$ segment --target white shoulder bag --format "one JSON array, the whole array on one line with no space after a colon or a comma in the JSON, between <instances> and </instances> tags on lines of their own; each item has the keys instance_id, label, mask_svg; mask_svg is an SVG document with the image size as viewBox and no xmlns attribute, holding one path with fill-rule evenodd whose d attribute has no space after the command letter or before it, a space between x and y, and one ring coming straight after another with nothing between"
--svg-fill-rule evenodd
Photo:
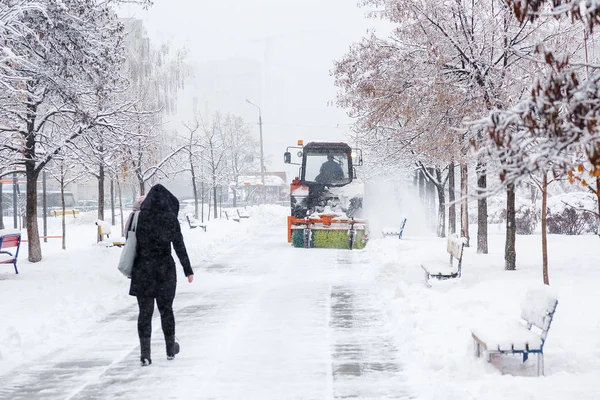
<instances>
[{"instance_id":1,"label":"white shoulder bag","mask_svg":"<svg viewBox=\"0 0 600 400\"><path fill-rule=\"evenodd\" d=\"M121 253L119 262L118 267L119 271L125 276L131 278L132 270L136 254L137 244L137 240L136 233L139 211L135 212L128 232L127 233L127 239Z\"/></svg>"}]
</instances>

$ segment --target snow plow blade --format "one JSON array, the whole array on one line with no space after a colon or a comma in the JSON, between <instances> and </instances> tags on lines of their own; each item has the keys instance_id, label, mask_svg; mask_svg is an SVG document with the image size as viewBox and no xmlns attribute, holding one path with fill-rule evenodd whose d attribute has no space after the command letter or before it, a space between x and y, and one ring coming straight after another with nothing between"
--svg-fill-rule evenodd
<instances>
[{"instance_id":1,"label":"snow plow blade","mask_svg":"<svg viewBox=\"0 0 600 400\"><path fill-rule=\"evenodd\" d=\"M328 216L322 215L317 218L311 217L303 219L298 219L291 216L288 219L288 240L293 247L302 248L320 248L353 249L361 249L365 248L368 241L367 224L367 220L357 220L352 218L346 219L335 218L335 216Z\"/></svg>"}]
</instances>

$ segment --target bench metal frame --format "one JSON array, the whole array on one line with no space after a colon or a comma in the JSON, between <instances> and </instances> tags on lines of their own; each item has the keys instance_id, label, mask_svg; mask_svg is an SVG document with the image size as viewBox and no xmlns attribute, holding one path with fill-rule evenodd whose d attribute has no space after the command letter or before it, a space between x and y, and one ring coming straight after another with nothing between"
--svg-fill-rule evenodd
<instances>
[{"instance_id":1,"label":"bench metal frame","mask_svg":"<svg viewBox=\"0 0 600 400\"><path fill-rule=\"evenodd\" d=\"M8 264L12 263L14 267L16 275L17 273L18 275L17 260L20 248L21 240L21 233L12 233L0 236L0 254L6 254L10 255L14 259L1 262L1 264ZM9 251L3 249L17 247L14 255ZM9 240L7 244L7 237Z\"/></svg>"},{"instance_id":2,"label":"bench metal frame","mask_svg":"<svg viewBox=\"0 0 600 400\"><path fill-rule=\"evenodd\" d=\"M402 239L403 231L404 230L407 219L408 218L404 218L401 225L399 232L399 239Z\"/></svg>"},{"instance_id":3,"label":"bench metal frame","mask_svg":"<svg viewBox=\"0 0 600 400\"><path fill-rule=\"evenodd\" d=\"M543 327L538 326L529 321L525 321L528 323L522 328L530 330L534 325L541 330L540 339L541 337L541 344L540 349L529 349L527 345L525 349L514 349L514 345L512 345L510 350L505 350L489 348L487 344L472 333L472 336L474 340L474 348L475 356L480 358L484 350L487 354L487 361L491 363L491 358L492 354L522 354L522 361L523 363L528 360L530 354L537 354L537 372L538 376L544 376L544 359L543 350L547 335L549 330L557 307L558 301L556 300L552 309L547 313Z\"/></svg>"},{"instance_id":4,"label":"bench metal frame","mask_svg":"<svg viewBox=\"0 0 600 400\"><path fill-rule=\"evenodd\" d=\"M189 215L185 214L187 215L185 216L188 223L190 229L196 229L194 228L201 227L206 233L206 225L201 223L195 224L197 223L193 223L189 216ZM194 222L197 222L195 219Z\"/></svg>"},{"instance_id":5,"label":"bench metal frame","mask_svg":"<svg viewBox=\"0 0 600 400\"><path fill-rule=\"evenodd\" d=\"M387 236L395 236L397 235L399 239L402 239L403 233L407 219L408 218L404 218L400 226L399 230L391 229L386 228L382 229L382 234L384 237Z\"/></svg>"}]
</instances>

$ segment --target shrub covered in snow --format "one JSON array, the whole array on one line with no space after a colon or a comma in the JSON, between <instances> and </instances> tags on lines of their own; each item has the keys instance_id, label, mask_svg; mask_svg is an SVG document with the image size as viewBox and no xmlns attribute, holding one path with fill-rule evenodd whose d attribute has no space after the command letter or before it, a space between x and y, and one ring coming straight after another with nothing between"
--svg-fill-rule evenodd
<instances>
[{"instance_id":1,"label":"shrub covered in snow","mask_svg":"<svg viewBox=\"0 0 600 400\"><path fill-rule=\"evenodd\" d=\"M585 210L596 210L597 208L595 196L591 193L579 192L572 192L554 196L548 199L548 213L547 218L548 232L552 234L581 235L582 233L597 232L598 228L598 218L593 214Z\"/></svg>"},{"instance_id":2,"label":"shrub covered in snow","mask_svg":"<svg viewBox=\"0 0 600 400\"><path fill-rule=\"evenodd\" d=\"M538 224L542 212L538 206L527 199L517 197L515 201L515 212L516 234L527 235L533 234Z\"/></svg>"},{"instance_id":3,"label":"shrub covered in snow","mask_svg":"<svg viewBox=\"0 0 600 400\"><path fill-rule=\"evenodd\" d=\"M487 202L488 206L488 224L500 224L506 222L506 197L498 196L492 196L494 197L489 197ZM475 206L475 213L477 212L477 208Z\"/></svg>"},{"instance_id":4,"label":"shrub covered in snow","mask_svg":"<svg viewBox=\"0 0 600 400\"><path fill-rule=\"evenodd\" d=\"M541 212L539 207L526 198L517 196L515 202L515 214L517 234L521 234L525 235L532 234L535 230L539 222ZM504 224L506 221L506 197L500 196L488 197L488 224ZM476 203L470 209L470 218L473 218L472 221L477 221L477 208Z\"/></svg>"}]
</instances>

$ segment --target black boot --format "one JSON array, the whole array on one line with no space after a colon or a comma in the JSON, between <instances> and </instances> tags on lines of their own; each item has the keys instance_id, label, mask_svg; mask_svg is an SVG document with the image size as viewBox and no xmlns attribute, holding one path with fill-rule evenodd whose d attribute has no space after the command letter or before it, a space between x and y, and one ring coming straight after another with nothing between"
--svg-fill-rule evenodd
<instances>
[{"instance_id":1,"label":"black boot","mask_svg":"<svg viewBox=\"0 0 600 400\"><path fill-rule=\"evenodd\" d=\"M149 338L140 338L140 348L141 354L140 358L141 366L147 366L152 364L151 355L151 339Z\"/></svg>"},{"instance_id":2,"label":"black boot","mask_svg":"<svg viewBox=\"0 0 600 400\"><path fill-rule=\"evenodd\" d=\"M165 336L166 347L167 359L170 360L174 359L175 355L179 353L180 349L179 343L175 341L175 336L173 335L169 335L171 336Z\"/></svg>"}]
</instances>

